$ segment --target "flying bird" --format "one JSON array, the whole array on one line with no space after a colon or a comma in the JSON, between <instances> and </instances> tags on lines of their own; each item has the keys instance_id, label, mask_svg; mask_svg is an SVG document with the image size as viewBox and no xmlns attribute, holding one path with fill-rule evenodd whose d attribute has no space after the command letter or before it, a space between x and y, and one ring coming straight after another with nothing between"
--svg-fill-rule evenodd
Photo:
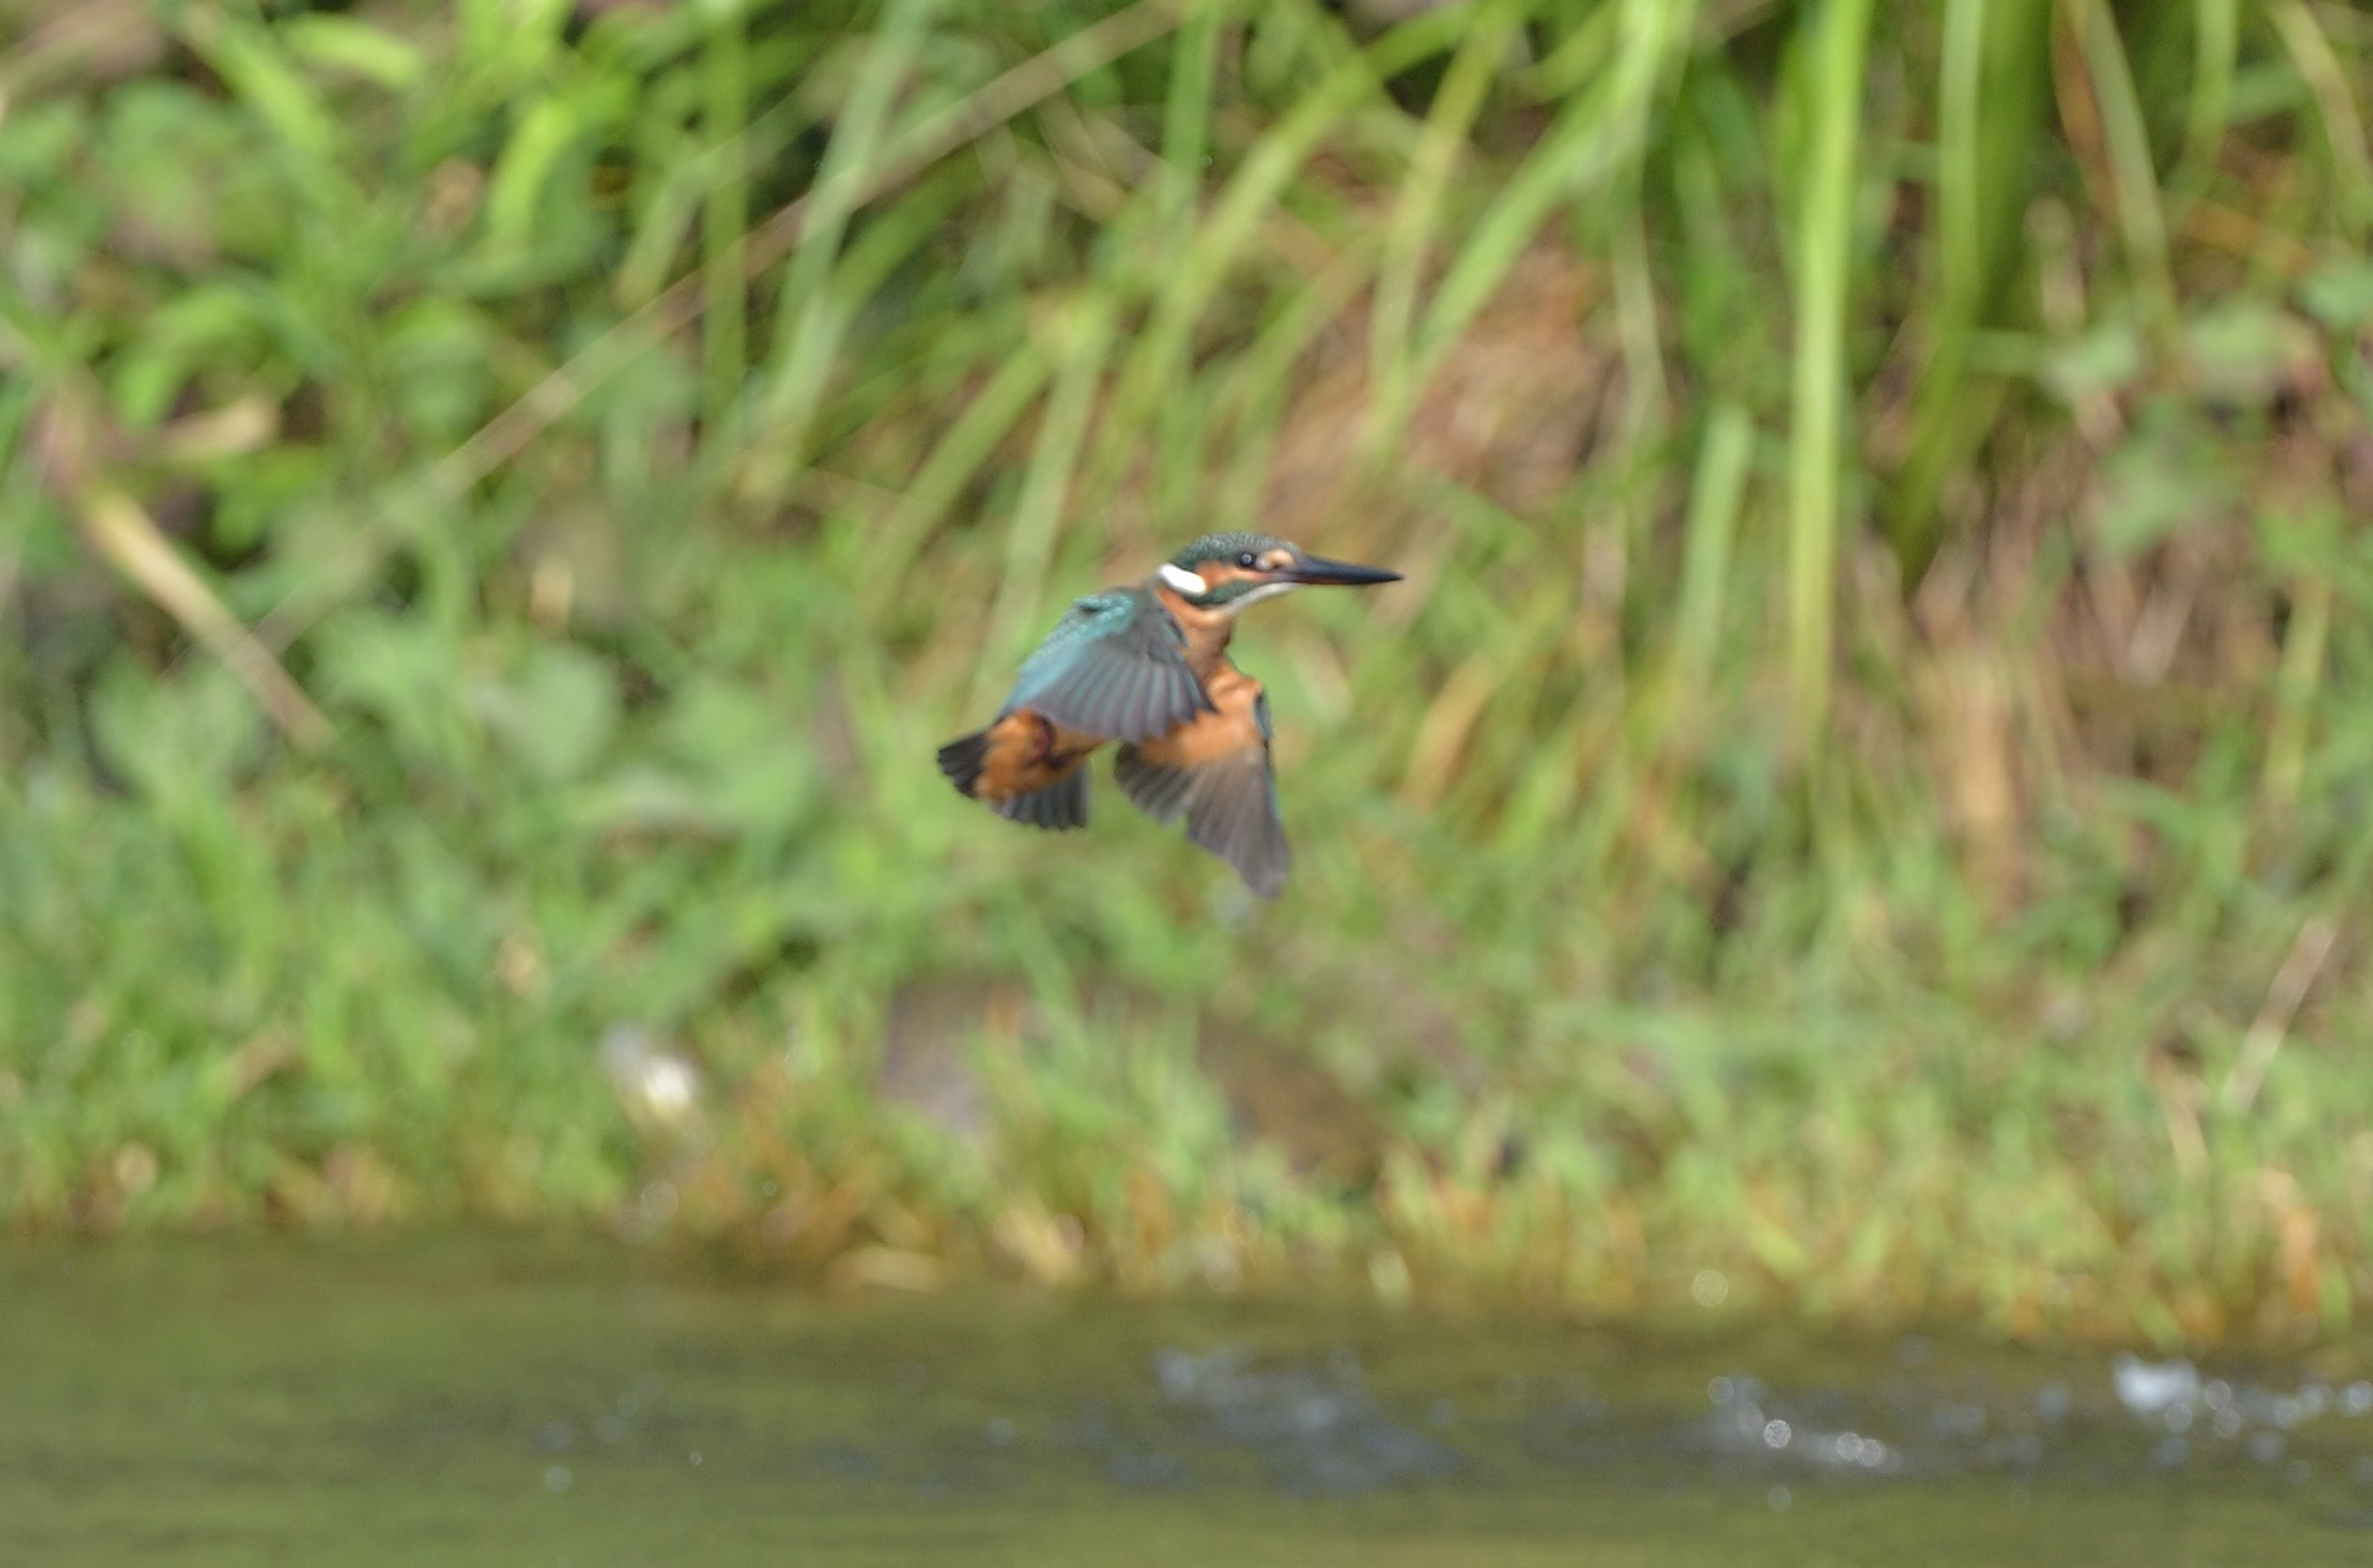
<instances>
[{"instance_id":1,"label":"flying bird","mask_svg":"<svg viewBox=\"0 0 2373 1568\"><path fill-rule=\"evenodd\" d=\"M938 765L962 794L986 802L1008 820L1053 831L1083 827L1088 819L1086 762L1105 743L1118 743L1114 779L1132 803L1160 822L1184 819L1190 838L1231 866L1256 895L1274 899L1285 884L1290 863L1271 764L1271 722L1263 686L1225 656L1237 616L1251 606L1311 585L1369 586L1399 580L1398 572L1316 558L1286 540L1247 532L1222 532L1198 539L1139 582L1079 598L1024 666L1002 709L988 726L939 748Z\"/></svg>"}]
</instances>

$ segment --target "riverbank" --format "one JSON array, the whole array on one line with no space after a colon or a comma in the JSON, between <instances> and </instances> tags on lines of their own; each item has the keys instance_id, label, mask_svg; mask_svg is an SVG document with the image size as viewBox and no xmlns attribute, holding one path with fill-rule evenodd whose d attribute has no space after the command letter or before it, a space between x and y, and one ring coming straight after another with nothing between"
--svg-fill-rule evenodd
<instances>
[{"instance_id":1,"label":"riverbank","mask_svg":"<svg viewBox=\"0 0 2373 1568\"><path fill-rule=\"evenodd\" d=\"M1948 1315L2023 1337L2293 1345L2361 1329L2373 1283L2364 776L2373 578L2352 518L2373 512L2368 35L2348 8L1956 7L1902 27L1863 7L1441 7L1388 30L1324 7L1135 7L1036 21L944 15L928 6L547 8L524 22L14 5L22 42L0 59L0 1224L18 1231L407 1226L465 1218L672 1230L820 1277L925 1288L980 1275L1150 1289L1347 1277L1385 1299L1480 1296L1610 1314L1699 1300L1872 1322ZM1238 652L1270 688L1294 883L1263 908L1102 786L1087 834L1025 835L955 796L931 765L1072 594L1134 576L1213 523L1254 523L1408 576L1368 596L1257 610Z\"/></svg>"}]
</instances>

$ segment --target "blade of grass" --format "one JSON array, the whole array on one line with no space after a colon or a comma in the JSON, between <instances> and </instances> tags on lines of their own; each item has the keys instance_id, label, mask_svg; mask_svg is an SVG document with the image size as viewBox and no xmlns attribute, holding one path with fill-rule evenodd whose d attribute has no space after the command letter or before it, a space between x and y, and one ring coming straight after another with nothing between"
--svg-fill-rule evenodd
<instances>
[{"instance_id":1,"label":"blade of grass","mask_svg":"<svg viewBox=\"0 0 2373 1568\"><path fill-rule=\"evenodd\" d=\"M1222 515L1258 516L1294 370L1308 348L1348 309L1374 274L1374 246L1364 246L1342 253L1333 266L1308 280L1283 304L1226 372L1212 399L1205 431L1198 435L1198 449L1225 465L1214 489Z\"/></svg>"},{"instance_id":2,"label":"blade of grass","mask_svg":"<svg viewBox=\"0 0 2373 1568\"><path fill-rule=\"evenodd\" d=\"M2264 799L2280 811L2294 805L2304 770L2317 695L2324 675L2335 595L2330 577L2314 571L2300 574L2292 590L2292 610L2286 625L2275 680L2276 710L2267 740L2261 792Z\"/></svg>"},{"instance_id":3,"label":"blade of grass","mask_svg":"<svg viewBox=\"0 0 2373 1568\"><path fill-rule=\"evenodd\" d=\"M1029 340L1005 358L992 377L968 402L901 491L898 506L886 522L865 538L866 569L857 576L873 609L908 585L905 570L926 538L1033 404L1054 372L1055 363L1040 343Z\"/></svg>"},{"instance_id":4,"label":"blade of grass","mask_svg":"<svg viewBox=\"0 0 2373 1568\"><path fill-rule=\"evenodd\" d=\"M2315 95L2339 194L2333 206L2342 236L2360 240L2373 223L2373 155L2368 154L2365 125L2347 72L2311 8L2301 0L2273 0L2270 15L2296 66Z\"/></svg>"},{"instance_id":5,"label":"blade of grass","mask_svg":"<svg viewBox=\"0 0 2373 1568\"><path fill-rule=\"evenodd\" d=\"M2302 923L2290 949L2271 984L2223 1088L2226 1104L2238 1115L2249 1113L2299 1008L2334 945L2339 930L2338 922L2326 914L2311 915Z\"/></svg>"},{"instance_id":6,"label":"blade of grass","mask_svg":"<svg viewBox=\"0 0 2373 1568\"><path fill-rule=\"evenodd\" d=\"M1184 238L1189 236L1197 195L1203 185L1220 39L1229 7L1216 2L1193 14L1180 27L1174 51L1172 74L1164 112L1162 159L1168 177L1159 203L1165 224Z\"/></svg>"},{"instance_id":7,"label":"blade of grass","mask_svg":"<svg viewBox=\"0 0 2373 1568\"><path fill-rule=\"evenodd\" d=\"M1987 0L1948 0L1940 69L1938 131L1938 280L1948 330L1965 333L1976 317L1985 275L1981 198L1986 171L1982 163L1981 85L1985 74Z\"/></svg>"},{"instance_id":8,"label":"blade of grass","mask_svg":"<svg viewBox=\"0 0 2373 1568\"><path fill-rule=\"evenodd\" d=\"M1466 241L1438 284L1419 331L1407 381L1406 404L1413 405L1441 363L1513 268L1556 205L1613 169L1624 153L1607 126L1616 93L1610 77L1570 101L1537 146L1502 185L1500 192L1472 225ZM1391 440L1397 425L1379 417L1372 438L1379 443Z\"/></svg>"},{"instance_id":9,"label":"blade of grass","mask_svg":"<svg viewBox=\"0 0 2373 1568\"><path fill-rule=\"evenodd\" d=\"M292 590L261 620L256 636L270 649L283 649L364 583L373 569L419 522L452 505L578 406L592 392L700 315L705 278L698 273L683 279L556 367L468 439L380 505L302 589ZM856 198L870 200L1076 80L1170 31L1188 0L1141 0L1029 58L910 131L872 173ZM813 192L794 199L744 238L737 255L745 276L750 276L787 255L806 231Z\"/></svg>"},{"instance_id":10,"label":"blade of grass","mask_svg":"<svg viewBox=\"0 0 2373 1568\"><path fill-rule=\"evenodd\" d=\"M1683 570L1675 617L1669 689L1674 709L1673 725L1682 723L1681 709L1710 688L1724 618L1729 565L1753 451L1755 429L1744 407L1727 402L1718 406L1708 419L1696 469L1686 522Z\"/></svg>"},{"instance_id":11,"label":"blade of grass","mask_svg":"<svg viewBox=\"0 0 2373 1568\"><path fill-rule=\"evenodd\" d=\"M1936 196L1936 288L1932 314L1935 341L1922 378L1917 407L1914 457L1891 515L1890 540L1908 581L1924 570L1939 527L1934 515L1946 467L1955 457L1970 340L1981 315L1986 269L1982 229L1984 177L1981 130L1989 0L1947 0L1939 68Z\"/></svg>"},{"instance_id":12,"label":"blade of grass","mask_svg":"<svg viewBox=\"0 0 2373 1568\"><path fill-rule=\"evenodd\" d=\"M1810 160L1798 227L1790 501L1790 675L1795 735L1805 761L1817 758L1828 718L1842 477L1848 463L1842 432L1846 373L1844 346L1865 55L1872 10L1870 0L1825 0L1807 21L1811 60L1804 85L1812 98Z\"/></svg>"},{"instance_id":13,"label":"blade of grass","mask_svg":"<svg viewBox=\"0 0 2373 1568\"><path fill-rule=\"evenodd\" d=\"M1168 396L1184 365L1196 324L1286 188L1329 133L1364 100L1379 97L1383 82L1455 44L1462 19L1454 11L1436 10L1395 27L1318 82L1252 147L1198 230L1193 246L1172 269L1112 397L1112 419L1117 429L1140 429L1152 410ZM1089 490L1102 494L1127 453L1113 447L1089 480Z\"/></svg>"},{"instance_id":14,"label":"blade of grass","mask_svg":"<svg viewBox=\"0 0 2373 1568\"><path fill-rule=\"evenodd\" d=\"M349 212L360 203L340 161L349 144L345 128L301 74L292 68L279 41L269 30L225 15L216 7L201 5L179 9L175 18L183 40L273 130L275 148L287 159L312 201L324 215Z\"/></svg>"},{"instance_id":15,"label":"blade of grass","mask_svg":"<svg viewBox=\"0 0 2373 1568\"><path fill-rule=\"evenodd\" d=\"M1148 187L1139 199L1104 218L1104 232L1095 260L1100 285L1112 291L1117 307L1132 308L1161 284L1174 257L1192 252L1200 224L1223 28L1235 10L1230 0L1214 0L1183 24L1176 48L1164 108L1160 162L1144 164L1138 179ZM1195 426L1210 413L1205 399L1186 394L1162 403L1158 423L1148 432L1119 421L1108 421L1086 464L1090 476L1081 504L1099 505L1110 492L1102 487L1128 468L1133 451L1149 442L1160 459L1148 506L1159 516L1203 510L1201 465L1193 461ZM1135 143L1122 140L1120 147L1136 154Z\"/></svg>"},{"instance_id":16,"label":"blade of grass","mask_svg":"<svg viewBox=\"0 0 2373 1568\"><path fill-rule=\"evenodd\" d=\"M838 336L881 294L906 265L938 240L975 188L964 170L943 166L915 180L895 204L886 204L847 244L824 283ZM916 362L884 344L872 361L850 363L837 379L834 398L819 407L812 428L820 441L867 423L885 403L899 404ZM1009 339L995 312L982 311L941 330L917 358L941 353L968 361L967 346L982 341ZM762 428L742 431L740 440L716 443L714 454L770 469L774 453L765 443L768 432Z\"/></svg>"},{"instance_id":17,"label":"blade of grass","mask_svg":"<svg viewBox=\"0 0 2373 1568\"><path fill-rule=\"evenodd\" d=\"M2105 0L2069 0L2098 112L2112 181L2117 219L2147 325L2165 341L2174 331L2178 314L2166 228L2150 152L2150 135L2115 15Z\"/></svg>"},{"instance_id":18,"label":"blade of grass","mask_svg":"<svg viewBox=\"0 0 2373 1568\"><path fill-rule=\"evenodd\" d=\"M768 461L747 486L755 496L778 497L802 463L809 423L823 394L848 316L826 285L851 220L873 186L876 168L893 155L888 125L893 100L924 41L937 0L891 0L879 31L871 37L817 177L812 206L782 279L777 307L778 319L791 323L767 368L759 421L768 445Z\"/></svg>"},{"instance_id":19,"label":"blade of grass","mask_svg":"<svg viewBox=\"0 0 2373 1568\"><path fill-rule=\"evenodd\" d=\"M747 367L746 283L735 253L747 227L748 185L742 161L723 156L747 130L749 84L745 14L740 4L725 3L703 8L708 20L702 117L713 157L725 166L712 170L702 213L703 331L703 424L711 433L725 428L738 401Z\"/></svg>"},{"instance_id":20,"label":"blade of grass","mask_svg":"<svg viewBox=\"0 0 2373 1568\"><path fill-rule=\"evenodd\" d=\"M267 649L254 638L192 567L177 553L143 507L117 487L100 483L85 490L75 502L80 523L91 546L228 669L289 740L304 750L317 750L335 738L331 724Z\"/></svg>"},{"instance_id":21,"label":"blade of grass","mask_svg":"<svg viewBox=\"0 0 2373 1568\"><path fill-rule=\"evenodd\" d=\"M1444 196L1458 160L1520 19L1518 8L1505 0L1494 0L1481 8L1477 22L1451 59L1388 221L1382 258L1378 272L1369 332L1370 381L1377 407L1387 413L1405 406L1409 365L1406 355L1420 277L1437 237Z\"/></svg>"},{"instance_id":22,"label":"blade of grass","mask_svg":"<svg viewBox=\"0 0 2373 1568\"><path fill-rule=\"evenodd\" d=\"M1011 672L1008 655L1018 655L1044 605L1055 545L1103 376L1114 333L1108 300L1093 296L1074 300L1062 325L1061 361L1009 527L1005 564L990 617L988 654L980 663L970 707L987 707Z\"/></svg>"},{"instance_id":23,"label":"blade of grass","mask_svg":"<svg viewBox=\"0 0 2373 1568\"><path fill-rule=\"evenodd\" d=\"M286 670L180 555L138 501L98 471L110 434L103 395L85 366L65 356L56 343L20 315L22 301L0 290L0 361L47 396L46 483L70 509L92 548L177 621L192 638L223 663L285 734L301 749L317 750L334 738L334 729ZM213 417L186 421L159 444L165 453L215 451L254 439L260 426L255 404L235 404ZM28 427L39 416L29 399L22 414Z\"/></svg>"},{"instance_id":24,"label":"blade of grass","mask_svg":"<svg viewBox=\"0 0 2373 1568\"><path fill-rule=\"evenodd\" d=\"M1632 0L1626 5L1616 113L1625 127L1626 156L1613 200L1617 217L1611 250L1617 317L1625 357L1628 436L1635 441L1664 423L1668 407L1663 358L1663 342L1649 260L1643 190L1644 161L1657 90L1685 54L1695 20L1695 3L1668 4L1661 0Z\"/></svg>"},{"instance_id":25,"label":"blade of grass","mask_svg":"<svg viewBox=\"0 0 2373 1568\"><path fill-rule=\"evenodd\" d=\"M1926 570L1944 534L1937 508L1948 478L1965 467L1998 417L2004 392L2000 379L1973 376L1972 356L1977 336L1994 319L2030 189L2031 150L2047 72L2051 0L1948 0L1938 69L1936 285L1927 303L1932 343L1915 400L1912 455L1888 504L1888 538L1904 581L1916 582Z\"/></svg>"},{"instance_id":26,"label":"blade of grass","mask_svg":"<svg viewBox=\"0 0 2373 1568\"><path fill-rule=\"evenodd\" d=\"M1564 100L1602 74L1614 51L1617 32L1625 21L1625 8L1613 5L1597 5L1539 60L1524 68L1516 77L1514 85L1534 102Z\"/></svg>"},{"instance_id":27,"label":"blade of grass","mask_svg":"<svg viewBox=\"0 0 2373 1568\"><path fill-rule=\"evenodd\" d=\"M2239 48L2239 0L2194 0L2193 18L2195 53L2192 91L2188 101L2184 150L2173 188L2193 200L2204 193L2214 177L2227 130Z\"/></svg>"},{"instance_id":28,"label":"blade of grass","mask_svg":"<svg viewBox=\"0 0 2373 1568\"><path fill-rule=\"evenodd\" d=\"M1688 33L1646 0L1628 5L1611 69L1585 91L1573 95L1543 138L1503 182L1500 194L1474 223L1466 244L1445 271L1421 330L1410 383L1413 399L1423 389L1523 253L1552 209L1613 173L1634 166L1649 131L1655 88L1690 47ZM1379 420L1379 439L1393 427Z\"/></svg>"}]
</instances>

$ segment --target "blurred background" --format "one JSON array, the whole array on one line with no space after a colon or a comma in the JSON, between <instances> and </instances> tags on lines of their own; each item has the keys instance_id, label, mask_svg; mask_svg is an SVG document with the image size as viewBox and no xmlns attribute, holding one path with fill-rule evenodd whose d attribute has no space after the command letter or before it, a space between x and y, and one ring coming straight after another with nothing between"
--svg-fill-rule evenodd
<instances>
[{"instance_id":1,"label":"blurred background","mask_svg":"<svg viewBox=\"0 0 2373 1568\"><path fill-rule=\"evenodd\" d=\"M2301 1345L2364 1323L2373 1175L2365 906L2372 805L2373 18L2329 0L1141 0L1133 6L467 0L453 6L0 1L0 1222L15 1232L595 1223L838 1284L921 1290L978 1277L1170 1292L1337 1279L1379 1298L1969 1322L2011 1336ZM1407 573L1405 585L1261 611L1236 646L1271 690L1295 882L1273 907L1100 783L1091 832L1027 834L953 794L931 753L994 709L1019 659L1074 594L1138 576L1199 532L1241 526Z\"/></svg>"}]
</instances>

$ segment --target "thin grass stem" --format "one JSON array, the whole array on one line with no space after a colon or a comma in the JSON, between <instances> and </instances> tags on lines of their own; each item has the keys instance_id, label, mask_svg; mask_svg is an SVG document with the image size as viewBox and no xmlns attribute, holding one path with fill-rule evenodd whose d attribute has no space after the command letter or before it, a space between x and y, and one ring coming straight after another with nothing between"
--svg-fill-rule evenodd
<instances>
[{"instance_id":1,"label":"thin grass stem","mask_svg":"<svg viewBox=\"0 0 2373 1568\"><path fill-rule=\"evenodd\" d=\"M1844 472L1845 322L1851 282L1854 210L1864 63L1872 12L1871 0L1826 0L1808 15L1810 56L1805 87L1812 100L1811 146L1796 245L1796 298L1789 528L1790 673L1795 729L1801 756L1809 761L1819 754L1828 720L1839 531Z\"/></svg>"}]
</instances>

